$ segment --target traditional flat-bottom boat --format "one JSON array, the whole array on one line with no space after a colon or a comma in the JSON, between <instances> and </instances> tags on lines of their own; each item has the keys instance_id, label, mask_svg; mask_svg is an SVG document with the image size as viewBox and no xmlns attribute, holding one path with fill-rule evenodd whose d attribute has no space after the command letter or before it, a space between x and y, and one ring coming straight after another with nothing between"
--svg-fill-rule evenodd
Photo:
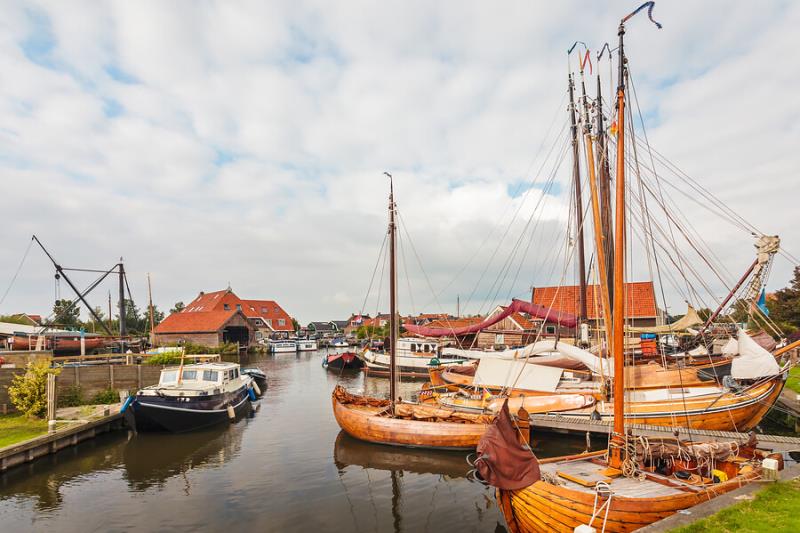
<instances>
[{"instance_id":1,"label":"traditional flat-bottom boat","mask_svg":"<svg viewBox=\"0 0 800 533\"><path fill-rule=\"evenodd\" d=\"M361 440L376 443L412 447L440 449L474 449L491 422L494 416L463 413L455 410L432 406L399 402L394 405L393 415L391 401L348 393L343 387L337 385L332 394L332 400L334 415L341 428L350 435Z\"/></svg>"},{"instance_id":2,"label":"traditional flat-bottom boat","mask_svg":"<svg viewBox=\"0 0 800 533\"><path fill-rule=\"evenodd\" d=\"M324 356L322 366L325 368L340 370L347 369L352 369L357 370L361 369L364 365L363 361L359 358L355 352L342 352L338 353L329 353Z\"/></svg>"},{"instance_id":3,"label":"traditional flat-bottom boat","mask_svg":"<svg viewBox=\"0 0 800 533\"><path fill-rule=\"evenodd\" d=\"M122 409L137 430L161 430L177 433L200 429L229 421L248 414L252 408L251 401L257 399L252 387L252 378L241 378L238 363L220 363L203 363L163 369L161 373L159 383L142 389L125 403Z\"/></svg>"},{"instance_id":4,"label":"traditional flat-bottom boat","mask_svg":"<svg viewBox=\"0 0 800 533\"><path fill-rule=\"evenodd\" d=\"M44 335L44 342L42 349L49 350L53 350L55 355L73 355L81 353L81 338L79 334L52 334ZM33 350L37 349L38 339L39 335L24 336L26 335L16 335L11 338L11 345L13 350ZM95 336L86 336L83 338L84 348L87 354L95 354L106 348L108 341L106 338Z\"/></svg>"}]
</instances>

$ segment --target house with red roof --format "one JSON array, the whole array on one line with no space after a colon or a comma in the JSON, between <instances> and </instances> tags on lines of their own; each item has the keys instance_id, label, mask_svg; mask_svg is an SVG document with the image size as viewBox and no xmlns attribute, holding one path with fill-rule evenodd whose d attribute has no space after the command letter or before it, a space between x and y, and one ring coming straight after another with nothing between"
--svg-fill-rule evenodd
<instances>
[{"instance_id":1,"label":"house with red roof","mask_svg":"<svg viewBox=\"0 0 800 533\"><path fill-rule=\"evenodd\" d=\"M174 339L183 335L186 341L209 346L217 346L221 343L234 341L246 345L267 337L287 337L294 329L292 319L284 309L273 300L244 300L239 297L229 288L208 293L202 292L180 312L169 315L155 328L156 340L161 343L174 342L174 340L158 340L162 339ZM246 338L244 330L230 329L246 327L248 331ZM207 331L200 331L196 328L201 328ZM240 319L234 319L238 314Z\"/></svg>"},{"instance_id":2,"label":"house with red roof","mask_svg":"<svg viewBox=\"0 0 800 533\"><path fill-rule=\"evenodd\" d=\"M540 322L532 320L529 316L522 313L516 312L495 324L478 333L476 345L480 349L493 348L500 349L504 347L524 345L534 341L539 330ZM488 319L505 311L506 306L498 306L484 318Z\"/></svg>"}]
</instances>

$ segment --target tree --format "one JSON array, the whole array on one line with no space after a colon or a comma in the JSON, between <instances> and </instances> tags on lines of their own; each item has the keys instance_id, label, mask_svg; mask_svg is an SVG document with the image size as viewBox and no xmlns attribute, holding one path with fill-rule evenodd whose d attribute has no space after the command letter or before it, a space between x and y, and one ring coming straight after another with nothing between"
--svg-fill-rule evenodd
<instances>
[{"instance_id":1,"label":"tree","mask_svg":"<svg viewBox=\"0 0 800 533\"><path fill-rule=\"evenodd\" d=\"M67 299L60 299L55 302L53 309L53 317L50 323L70 327L78 327L81 325L80 318L80 310L78 306L72 304L74 303Z\"/></svg>"},{"instance_id":2,"label":"tree","mask_svg":"<svg viewBox=\"0 0 800 533\"><path fill-rule=\"evenodd\" d=\"M124 302L126 315L125 320L126 329L129 334L135 334L143 332L149 319L147 316L143 316L133 300L129 299L125 299ZM117 322L119 319L119 315L117 315Z\"/></svg>"},{"instance_id":3,"label":"tree","mask_svg":"<svg viewBox=\"0 0 800 533\"><path fill-rule=\"evenodd\" d=\"M179 301L175 303L174 307L169 310L170 314L178 313L182 311L185 307L185 304L181 301Z\"/></svg>"},{"instance_id":4,"label":"tree","mask_svg":"<svg viewBox=\"0 0 800 533\"><path fill-rule=\"evenodd\" d=\"M793 277L788 286L775 292L774 298L767 300L767 306L770 312L770 319L777 323L785 333L790 334L800 329L800 265L793 270Z\"/></svg>"},{"instance_id":5,"label":"tree","mask_svg":"<svg viewBox=\"0 0 800 533\"><path fill-rule=\"evenodd\" d=\"M298 331L302 328L301 327L298 321L294 318L291 318L294 331Z\"/></svg>"},{"instance_id":6,"label":"tree","mask_svg":"<svg viewBox=\"0 0 800 533\"><path fill-rule=\"evenodd\" d=\"M47 374L60 374L60 369L50 368L49 361L37 360L29 363L25 374L16 374L8 388L9 398L16 409L30 417L36 417L40 418L46 415L47 407Z\"/></svg>"}]
</instances>

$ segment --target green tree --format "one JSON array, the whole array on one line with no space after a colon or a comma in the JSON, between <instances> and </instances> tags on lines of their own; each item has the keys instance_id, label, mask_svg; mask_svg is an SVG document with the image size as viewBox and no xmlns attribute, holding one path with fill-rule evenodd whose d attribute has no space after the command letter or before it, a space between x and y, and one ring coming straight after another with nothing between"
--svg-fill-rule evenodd
<instances>
[{"instance_id":1,"label":"green tree","mask_svg":"<svg viewBox=\"0 0 800 533\"><path fill-rule=\"evenodd\" d=\"M40 418L46 415L47 407L47 394L46 387L48 374L58 374L61 370L50 368L48 361L37 360L28 364L26 373L15 375L8 389L9 398L16 409L30 417L36 417Z\"/></svg>"},{"instance_id":2,"label":"green tree","mask_svg":"<svg viewBox=\"0 0 800 533\"><path fill-rule=\"evenodd\" d=\"M179 301L175 303L175 305L169 310L170 314L178 313L182 311L185 307L185 304L181 301Z\"/></svg>"},{"instance_id":3,"label":"green tree","mask_svg":"<svg viewBox=\"0 0 800 533\"><path fill-rule=\"evenodd\" d=\"M302 328L301 327L298 321L294 318L291 318L294 331L298 331Z\"/></svg>"},{"instance_id":4,"label":"green tree","mask_svg":"<svg viewBox=\"0 0 800 533\"><path fill-rule=\"evenodd\" d=\"M140 310L133 300L129 299L125 299L124 302L126 315L125 320L126 328L129 334L139 334L143 332L147 326L148 317L142 314ZM119 315L117 315L117 323L119 323Z\"/></svg>"},{"instance_id":5,"label":"green tree","mask_svg":"<svg viewBox=\"0 0 800 533\"><path fill-rule=\"evenodd\" d=\"M0 315L0 322L11 323L24 325L28 325L31 323L21 315Z\"/></svg>"},{"instance_id":6,"label":"green tree","mask_svg":"<svg viewBox=\"0 0 800 533\"><path fill-rule=\"evenodd\" d=\"M800 329L800 265L793 270L793 277L788 286L775 292L774 298L767 301L767 306L770 312L770 318L780 326L784 333L790 334Z\"/></svg>"},{"instance_id":7,"label":"green tree","mask_svg":"<svg viewBox=\"0 0 800 533\"><path fill-rule=\"evenodd\" d=\"M80 316L80 310L78 306L72 304L74 303L67 299L60 299L55 302L53 309L53 317L50 322L54 324L70 327L78 327L81 325Z\"/></svg>"}]
</instances>

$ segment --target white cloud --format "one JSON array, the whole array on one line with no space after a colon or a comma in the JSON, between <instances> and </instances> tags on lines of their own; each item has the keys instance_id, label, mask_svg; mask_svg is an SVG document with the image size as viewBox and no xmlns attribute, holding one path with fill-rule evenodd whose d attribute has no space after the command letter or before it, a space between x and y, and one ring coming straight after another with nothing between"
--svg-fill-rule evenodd
<instances>
[{"instance_id":1,"label":"white cloud","mask_svg":"<svg viewBox=\"0 0 800 533\"><path fill-rule=\"evenodd\" d=\"M541 163L565 118L566 49L576 38L598 46L615 40L617 20L632 7L625 1L610 5L509 3L501 6L480 3L370 2L331 5L326 2L210 2L9 3L0 8L0 66L8 82L0 85L0 169L4 182L0 290L11 277L31 233L38 233L66 265L98 267L125 256L135 297L144 302L145 272L153 272L154 296L161 307L231 284L242 296L275 298L302 321L344 317L361 305L385 230L386 169L395 175L399 206L432 285L447 311L474 292L473 302L525 295L530 285L557 282L562 272L552 267L568 217L569 163L561 165L554 191L540 207L543 220L517 274L529 232L510 266L503 267L539 199L553 162ZM786 247L798 254L793 197L800 105L789 94L799 75L788 66L800 11L795 5L756 6L750 3L709 2L691 6L659 4L655 14L665 28L657 32L642 15L629 23L627 48L652 143L763 231L782 234ZM46 312L52 304L52 274L39 252L34 252L0 312ZM749 238L684 200L683 205L732 274L741 271L753 257ZM416 311L438 309L408 244L405 249ZM538 187L513 199L510 192L543 167ZM773 285L783 286L790 272L784 261L773 272ZM495 243L516 212L511 229L494 256ZM499 291L492 282L505 278Z\"/></svg>"}]
</instances>

